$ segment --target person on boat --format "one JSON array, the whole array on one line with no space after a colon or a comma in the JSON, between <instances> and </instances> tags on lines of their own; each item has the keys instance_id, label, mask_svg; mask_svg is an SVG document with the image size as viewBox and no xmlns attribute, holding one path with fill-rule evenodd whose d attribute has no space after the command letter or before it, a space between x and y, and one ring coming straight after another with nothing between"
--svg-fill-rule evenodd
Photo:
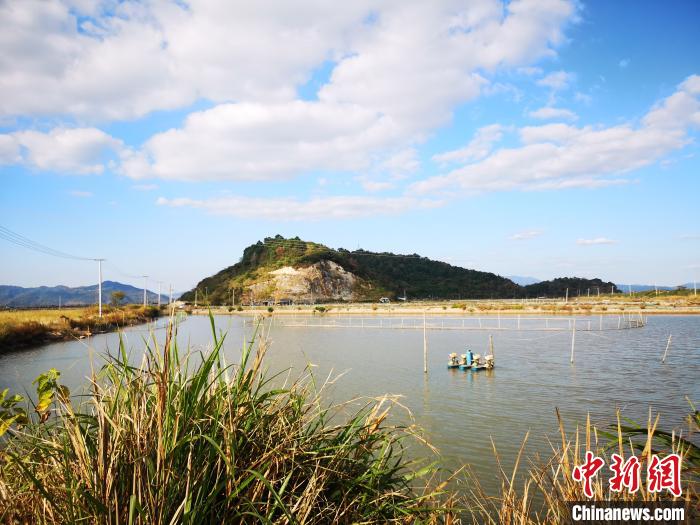
<instances>
[{"instance_id":1,"label":"person on boat","mask_svg":"<svg viewBox=\"0 0 700 525\"><path fill-rule=\"evenodd\" d=\"M467 355L466 353L467 358L466 359L466 363L467 365L471 365L473 361L473 354L471 350L469 349L467 349Z\"/></svg>"}]
</instances>

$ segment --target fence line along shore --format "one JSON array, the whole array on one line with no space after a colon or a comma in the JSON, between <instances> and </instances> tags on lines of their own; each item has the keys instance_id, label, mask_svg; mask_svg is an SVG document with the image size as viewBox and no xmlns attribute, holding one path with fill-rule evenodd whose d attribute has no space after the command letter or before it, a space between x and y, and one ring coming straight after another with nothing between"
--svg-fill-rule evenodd
<instances>
[{"instance_id":1,"label":"fence line along shore","mask_svg":"<svg viewBox=\"0 0 700 525\"><path fill-rule=\"evenodd\" d=\"M642 314L624 316L568 317L523 317L517 316L499 317L454 317L432 318L402 317L398 318L358 317L328 318L324 316L292 318L287 317L274 319L275 325L283 327L377 329L409 329L483 331L566 331L602 331L641 328L646 325L646 320ZM243 321L247 324L258 322L252 319Z\"/></svg>"},{"instance_id":2,"label":"fence line along shore","mask_svg":"<svg viewBox=\"0 0 700 525\"><path fill-rule=\"evenodd\" d=\"M191 305L187 307L189 313L208 315L210 310L217 314L256 315L262 313L272 313L276 316L388 316L403 317L420 316L437 317L448 316L487 317L508 316L537 317L616 316L688 315L700 315L700 301L696 303L672 305L668 304L628 304L591 303L581 304L553 303L533 305L512 303L469 303L465 305L459 303L423 304L418 303L385 305L361 303L327 303L315 305L234 305L210 305L201 304L195 307Z\"/></svg>"}]
</instances>

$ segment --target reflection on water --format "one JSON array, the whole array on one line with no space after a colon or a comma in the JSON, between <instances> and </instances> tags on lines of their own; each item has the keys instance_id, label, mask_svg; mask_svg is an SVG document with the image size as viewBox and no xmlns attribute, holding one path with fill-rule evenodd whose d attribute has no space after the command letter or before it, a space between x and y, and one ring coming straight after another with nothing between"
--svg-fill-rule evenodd
<instances>
[{"instance_id":1,"label":"reflection on water","mask_svg":"<svg viewBox=\"0 0 700 525\"><path fill-rule=\"evenodd\" d=\"M492 438L508 469L528 429L531 433L529 451L547 452L546 433L553 436L556 429L555 407L559 408L569 430L584 422L588 411L596 424L604 425L613 421L617 407L627 416L645 422L649 408L662 414L663 427L679 427L690 408L685 398L700 402L700 317L650 317L647 327L631 330L576 333L576 364L570 364L571 334L566 332L494 331L496 370L476 372L446 369L447 354L471 348L475 353L486 354L489 332L428 331L429 373L423 374L423 333L418 330L283 327L267 323L272 344L267 358L271 373L291 368L299 373L311 363L319 380L345 372L345 376L331 386L328 396L337 401L362 396L401 395L400 402L410 410L430 441L439 449L446 467L453 468L469 462L488 490L495 488ZM31 379L52 366L62 371L62 382L75 389L90 373L90 355L98 368L102 351L117 349L119 334L105 334L81 341L60 343L0 357L0 389L8 387L15 391L31 390ZM252 326L244 326L241 317L217 316L216 329L227 333L225 352L228 363L237 361L242 342L252 339ZM192 317L178 327L180 345L205 350L211 346L211 330L207 317ZM134 362L141 361L143 341L149 337L148 326L127 329L123 335ZM664 365L660 362L670 332L674 342ZM163 341L164 330L155 330L156 340ZM405 411L396 411L396 419L406 419Z\"/></svg>"}]
</instances>

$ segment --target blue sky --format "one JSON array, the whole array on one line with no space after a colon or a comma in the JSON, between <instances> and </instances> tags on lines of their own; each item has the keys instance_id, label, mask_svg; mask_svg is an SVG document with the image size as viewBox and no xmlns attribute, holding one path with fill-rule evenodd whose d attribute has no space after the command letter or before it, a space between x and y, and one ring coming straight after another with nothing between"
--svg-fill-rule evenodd
<instances>
[{"instance_id":1,"label":"blue sky","mask_svg":"<svg viewBox=\"0 0 700 525\"><path fill-rule=\"evenodd\" d=\"M700 278L700 239L698 131L700 127L700 3L675 2L672 9L655 2L571 2L564 0L402 2L270 2L262 5L237 2L100 2L51 0L1 3L0 70L0 225L40 243L74 255L106 258L104 278L140 284L143 273L181 290L238 260L245 246L275 234L300 237L337 247L417 253L463 266L507 275L600 277L611 281L674 285ZM26 286L95 283L95 263L46 256L1 240L0 283Z\"/></svg>"}]
</instances>

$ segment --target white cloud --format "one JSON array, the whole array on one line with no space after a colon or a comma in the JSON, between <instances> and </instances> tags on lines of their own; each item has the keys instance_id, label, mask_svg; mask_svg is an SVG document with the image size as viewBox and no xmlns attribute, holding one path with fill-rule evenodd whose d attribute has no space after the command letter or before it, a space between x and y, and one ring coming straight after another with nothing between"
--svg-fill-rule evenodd
<instances>
[{"instance_id":1,"label":"white cloud","mask_svg":"<svg viewBox=\"0 0 700 525\"><path fill-rule=\"evenodd\" d=\"M0 165L5 164L16 164L22 161L19 145L14 136L7 134L0 134Z\"/></svg>"},{"instance_id":2,"label":"white cloud","mask_svg":"<svg viewBox=\"0 0 700 525\"><path fill-rule=\"evenodd\" d=\"M157 189L158 189L158 185L154 184L135 184L137 185L132 185L131 188L138 191L153 191Z\"/></svg>"},{"instance_id":3,"label":"white cloud","mask_svg":"<svg viewBox=\"0 0 700 525\"><path fill-rule=\"evenodd\" d=\"M700 234L683 234L678 237L683 240L700 240Z\"/></svg>"},{"instance_id":4,"label":"white cloud","mask_svg":"<svg viewBox=\"0 0 700 525\"><path fill-rule=\"evenodd\" d=\"M420 164L417 151L413 148L406 148L389 155L387 158L375 164L369 171L355 177L365 191L373 193L390 190L396 188L397 182L406 178L420 168Z\"/></svg>"},{"instance_id":5,"label":"white cloud","mask_svg":"<svg viewBox=\"0 0 700 525\"><path fill-rule=\"evenodd\" d=\"M375 9L361 8L362 18L349 8L334 14L336 27L345 29L342 52L330 45L338 35L315 43L337 58L329 82L319 90L317 101L292 101L293 95L256 97L259 101L245 101L245 94L207 94L211 99L236 98L238 103L222 103L209 110L192 113L182 127L154 135L141 149L123 151L121 171L132 178L154 177L185 180L272 180L288 178L310 170L412 172L419 164L409 145L422 140L431 129L448 120L455 105L477 97L488 82L482 75L499 67L516 67L553 53L552 47L562 40L562 27L575 11L573 3L563 0L514 0L505 9L498 1L480 0L466 6L450 1L444 3L402 2L383 4ZM242 80L227 78L216 84L226 86ZM214 41L219 32L200 31ZM168 15L176 18L186 16L176 10ZM228 19L224 16L209 20L212 24ZM196 18L199 7L194 4L191 16ZM182 43L169 43L186 53ZM310 69L299 66L305 79ZM217 28L232 35L233 28ZM218 55L231 52L228 45ZM186 39L196 51L194 39ZM269 85L285 86L280 80ZM285 52L277 60L286 61Z\"/></svg>"},{"instance_id":6,"label":"white cloud","mask_svg":"<svg viewBox=\"0 0 700 525\"><path fill-rule=\"evenodd\" d=\"M360 107L346 104L320 104L312 102L296 101L277 104L240 103L219 105L211 109L190 114L183 127L157 134L147 141L141 152L126 152L122 164L123 173L133 178L155 177L183 180L266 180L290 178L306 170L356 170L368 167L373 153L393 142L399 133L391 119Z\"/></svg>"},{"instance_id":7,"label":"white cloud","mask_svg":"<svg viewBox=\"0 0 700 525\"><path fill-rule=\"evenodd\" d=\"M621 59L618 64L620 68L624 68L623 69L628 67L631 61L627 58L623 59Z\"/></svg>"},{"instance_id":8,"label":"white cloud","mask_svg":"<svg viewBox=\"0 0 700 525\"><path fill-rule=\"evenodd\" d=\"M587 105L591 103L593 98L591 97L593 96L580 92L576 92L574 95L574 101L579 102Z\"/></svg>"},{"instance_id":9,"label":"white cloud","mask_svg":"<svg viewBox=\"0 0 700 525\"><path fill-rule=\"evenodd\" d=\"M532 66L527 66L525 67L521 67L517 69L517 72L524 75L531 76L538 75L542 74L542 69L538 67Z\"/></svg>"},{"instance_id":10,"label":"white cloud","mask_svg":"<svg viewBox=\"0 0 700 525\"><path fill-rule=\"evenodd\" d=\"M81 198L89 198L93 196L93 193L88 191L76 190L72 190L68 192L70 196Z\"/></svg>"},{"instance_id":11,"label":"white cloud","mask_svg":"<svg viewBox=\"0 0 700 525\"><path fill-rule=\"evenodd\" d=\"M276 0L262 5L223 1L90 3L84 0L31 0L0 3L0 18L6 23L0 39L0 116L72 116L79 122L138 118L152 111L185 107L200 99L216 104L211 109L191 113L181 127L153 135L143 146L127 148L92 127L94 148L102 147L100 155L88 149L89 137L84 137L82 150L58 143L60 129L47 133L27 131L20 144L23 161L38 168L75 173L100 173L106 168L104 154L118 154L120 172L134 179L155 178L186 180L279 180L316 170L385 172L394 177L415 171L420 165L412 146L424 140L435 127L448 121L457 105L508 86L492 85L487 77L501 69L528 67L537 59L555 56L554 48L564 40L563 29L575 16L577 8L574 0L514 0L505 4L495 0L423 2L416 0L380 3L363 0L342 4L302 0L292 3ZM296 101L298 89L325 63L331 64L330 79L320 87L316 101ZM17 162L17 152L11 138L0 141L0 162ZM51 138L57 147L48 147Z\"/></svg>"},{"instance_id":12,"label":"white cloud","mask_svg":"<svg viewBox=\"0 0 700 525\"><path fill-rule=\"evenodd\" d=\"M485 86L481 93L488 96L499 95L507 95L507 99L512 101L518 103L523 99L524 95L523 91L514 85L509 83L495 82Z\"/></svg>"},{"instance_id":13,"label":"white cloud","mask_svg":"<svg viewBox=\"0 0 700 525\"><path fill-rule=\"evenodd\" d=\"M372 193L389 190L395 188L395 183L387 181L379 181L371 180L363 178L359 178L360 183L365 191Z\"/></svg>"},{"instance_id":14,"label":"white cloud","mask_svg":"<svg viewBox=\"0 0 700 525\"><path fill-rule=\"evenodd\" d=\"M312 69L336 52L347 52L347 36L360 25L369 8L363 0L341 5L304 0L294 3L272 2L265 7L238 2L217 1L165 2L120 2L103 11L92 9L92 21L80 23L81 6L69 6L58 0L0 2L0 18L4 21L0 44L4 52L0 60L0 114L69 114L91 119L119 119L139 117L155 109L170 109L185 106L200 98L217 101L240 100L261 100L280 101L294 99L297 85L303 83Z\"/></svg>"},{"instance_id":15,"label":"white cloud","mask_svg":"<svg viewBox=\"0 0 700 525\"><path fill-rule=\"evenodd\" d=\"M500 141L503 135L504 127L495 123L478 129L473 139L463 148L434 155L432 160L441 164L446 164L456 162L467 162L481 159L489 155L493 148L494 144Z\"/></svg>"},{"instance_id":16,"label":"white cloud","mask_svg":"<svg viewBox=\"0 0 700 525\"><path fill-rule=\"evenodd\" d=\"M520 232L516 233L510 236L509 239L514 240L529 240L540 236L544 233L540 230L527 230Z\"/></svg>"},{"instance_id":17,"label":"white cloud","mask_svg":"<svg viewBox=\"0 0 700 525\"><path fill-rule=\"evenodd\" d=\"M102 173L110 160L122 147L122 142L95 128L55 128L49 132L31 131L21 131L6 135L0 135L0 145L14 141L18 148L17 153L9 159L12 163L21 164L44 171L52 171L70 174L85 175Z\"/></svg>"},{"instance_id":18,"label":"white cloud","mask_svg":"<svg viewBox=\"0 0 700 525\"><path fill-rule=\"evenodd\" d=\"M574 112L567 109L547 106L527 113L530 117L542 120L558 119L571 120L577 120L578 116Z\"/></svg>"},{"instance_id":19,"label":"white cloud","mask_svg":"<svg viewBox=\"0 0 700 525\"><path fill-rule=\"evenodd\" d=\"M418 158L418 153L415 148L406 148L391 155L377 166L377 169L398 177L414 172L420 167L420 162Z\"/></svg>"},{"instance_id":20,"label":"white cloud","mask_svg":"<svg viewBox=\"0 0 700 525\"><path fill-rule=\"evenodd\" d=\"M500 2L484 1L470 2L466 7L456 2L400 2L378 14L376 23L353 42L353 53L341 60L333 71L330 82L321 89L319 97L322 101L353 103L392 116L403 128L421 130L446 122L454 105L476 98L487 82L480 72L488 72L500 67L516 67L529 65L536 58L552 54L551 46L562 42L562 25L576 13L573 3L556 0L535 1L515 0L504 7Z\"/></svg>"},{"instance_id":21,"label":"white cloud","mask_svg":"<svg viewBox=\"0 0 700 525\"><path fill-rule=\"evenodd\" d=\"M597 237L599 238L585 239L578 239L576 242L577 245L587 246L596 245L608 245L617 244L618 241L610 239L603 237Z\"/></svg>"},{"instance_id":22,"label":"white cloud","mask_svg":"<svg viewBox=\"0 0 700 525\"><path fill-rule=\"evenodd\" d=\"M438 192L453 194L457 190L467 193L516 189L529 190L581 187L598 187L627 182L624 174L656 162L671 152L685 146L689 142L688 129L700 126L700 76L691 76L679 86L675 93L663 100L648 112L639 125L625 124L610 127L594 126L576 127L564 124L553 124L521 128L519 132L521 143L519 147L498 149L480 161L464 165L444 175L436 176L414 184L411 189L418 194Z\"/></svg>"},{"instance_id":23,"label":"white cloud","mask_svg":"<svg viewBox=\"0 0 700 525\"><path fill-rule=\"evenodd\" d=\"M558 71L549 74L537 81L538 85L546 87L556 91L563 90L569 87L575 79L575 75L573 73L562 71Z\"/></svg>"},{"instance_id":24,"label":"white cloud","mask_svg":"<svg viewBox=\"0 0 700 525\"><path fill-rule=\"evenodd\" d=\"M392 215L416 210L433 208L443 205L440 201L402 197L391 197L383 198L363 196L334 196L305 200L290 198L273 198L229 197L201 200L186 198L167 199L162 197L157 200L157 205L173 207L187 207L201 209L215 215L231 216L244 219L261 219L294 221L340 219L347 219L381 215Z\"/></svg>"},{"instance_id":25,"label":"white cloud","mask_svg":"<svg viewBox=\"0 0 700 525\"><path fill-rule=\"evenodd\" d=\"M487 81L480 75L502 67L528 66L536 59L554 54L552 48L563 40L562 28L576 15L575 2L568 0L515 0L506 4L492 0L426 2L414 1L376 3L365 0L343 3L302 0L292 3L279 0L260 5L241 2L193 0L189 2L118 2L106 8L96 3L28 0L0 3L0 19L4 21L0 42L0 115L71 115L86 119L132 119L158 109L183 108L201 98L218 103L237 101L285 104L296 98L297 90L325 60L336 64L330 81L319 93L323 102L358 105L369 111L389 116L410 132L421 132L448 119L454 105L475 98Z\"/></svg>"},{"instance_id":26,"label":"white cloud","mask_svg":"<svg viewBox=\"0 0 700 525\"><path fill-rule=\"evenodd\" d=\"M643 119L643 124L647 127L667 130L672 133L687 125L700 126L700 75L692 75L681 84L676 92L655 106Z\"/></svg>"}]
</instances>

